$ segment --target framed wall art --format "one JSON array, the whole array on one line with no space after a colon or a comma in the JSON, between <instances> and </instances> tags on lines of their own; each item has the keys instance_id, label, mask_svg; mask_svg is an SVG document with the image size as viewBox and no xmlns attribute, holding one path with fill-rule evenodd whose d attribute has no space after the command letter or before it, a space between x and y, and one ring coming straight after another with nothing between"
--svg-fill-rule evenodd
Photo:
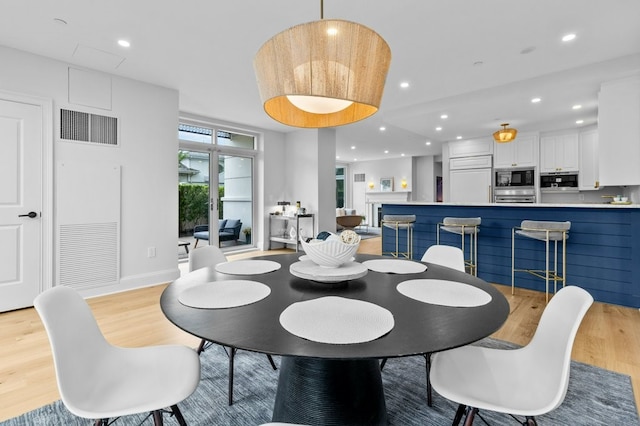
<instances>
[{"instance_id":1,"label":"framed wall art","mask_svg":"<svg viewBox=\"0 0 640 426\"><path fill-rule=\"evenodd\" d=\"M381 178L380 181L380 190L383 192L390 192L394 190L394 180L391 176L391 178Z\"/></svg>"}]
</instances>

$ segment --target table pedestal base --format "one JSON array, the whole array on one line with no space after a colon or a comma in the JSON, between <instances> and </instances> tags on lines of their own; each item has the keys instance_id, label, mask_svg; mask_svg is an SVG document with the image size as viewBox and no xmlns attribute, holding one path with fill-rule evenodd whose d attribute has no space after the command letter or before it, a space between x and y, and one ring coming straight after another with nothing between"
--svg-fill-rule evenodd
<instances>
[{"instance_id":1,"label":"table pedestal base","mask_svg":"<svg viewBox=\"0 0 640 426\"><path fill-rule=\"evenodd\" d=\"M282 356L278 386L273 414L273 421L304 424L343 425L387 425L387 415L379 364L377 359L351 360L328 360L324 359Z\"/></svg>"}]
</instances>

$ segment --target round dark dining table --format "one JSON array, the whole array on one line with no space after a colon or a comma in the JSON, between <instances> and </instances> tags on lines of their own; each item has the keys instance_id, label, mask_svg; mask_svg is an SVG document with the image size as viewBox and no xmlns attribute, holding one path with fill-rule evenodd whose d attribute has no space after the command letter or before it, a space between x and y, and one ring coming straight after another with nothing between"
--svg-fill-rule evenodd
<instances>
[{"instance_id":1,"label":"round dark dining table","mask_svg":"<svg viewBox=\"0 0 640 426\"><path fill-rule=\"evenodd\" d=\"M300 253L261 256L253 258L278 262L282 268L269 273L254 275L234 275L219 273L213 267L196 270L176 280L165 289L160 301L163 314L176 326L193 335L227 347L281 356L280 369L272 421L302 424L388 424L379 363L380 359L433 353L469 344L488 336L500 328L509 314L509 306L505 297L491 285L474 276L427 262L427 270L421 273L399 274L368 271L364 277L347 281L326 283L296 277L289 272L290 265L299 261ZM327 344L304 339L288 332L280 323L280 314L293 303L320 298L325 296L335 296L369 302L387 309L393 314L394 326L388 333L372 341L353 344ZM245 306L220 309L193 308L182 304L178 299L180 292L193 286L209 282L238 279L256 281L266 285L272 290L266 298ZM463 283L484 290L492 299L481 307L453 307L421 302L403 295L396 288L399 283L416 279L436 279ZM391 259L383 256L357 254L355 262L376 259Z\"/></svg>"}]
</instances>

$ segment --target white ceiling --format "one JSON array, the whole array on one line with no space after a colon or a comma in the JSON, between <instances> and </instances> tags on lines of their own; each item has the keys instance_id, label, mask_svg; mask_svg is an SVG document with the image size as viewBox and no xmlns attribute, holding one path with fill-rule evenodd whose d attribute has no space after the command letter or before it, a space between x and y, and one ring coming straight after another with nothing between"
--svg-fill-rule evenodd
<instances>
[{"instance_id":1,"label":"white ceiling","mask_svg":"<svg viewBox=\"0 0 640 426\"><path fill-rule=\"evenodd\" d=\"M640 0L326 0L323 17L350 20L369 26L386 39L392 49L392 61L380 110L368 120L337 128L337 155L346 162L416 155L438 155L442 141L488 136L506 121L521 132L574 128L576 119L584 119L583 127L597 123L597 94L601 82L640 71ZM295 24L316 20L320 18L320 0L203 0L181 1L159 0L52 0L3 1L0 17L0 44L79 65L176 89L180 92L180 111L282 132L294 130L270 119L262 110L252 65L254 55L266 39ZM569 32L577 34L576 40L565 44L559 39ZM132 46L125 49L117 45L117 39L128 39ZM411 83L408 89L399 88L402 80ZM543 99L536 105L529 101L535 96ZM571 110L574 103L583 105L580 110ZM439 119L444 112L449 118Z\"/></svg>"}]
</instances>

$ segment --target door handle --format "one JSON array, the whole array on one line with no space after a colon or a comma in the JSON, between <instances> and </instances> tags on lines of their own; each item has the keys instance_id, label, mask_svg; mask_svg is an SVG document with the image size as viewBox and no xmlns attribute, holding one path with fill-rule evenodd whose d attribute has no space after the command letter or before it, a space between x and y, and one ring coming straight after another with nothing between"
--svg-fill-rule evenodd
<instances>
[{"instance_id":1,"label":"door handle","mask_svg":"<svg viewBox=\"0 0 640 426\"><path fill-rule=\"evenodd\" d=\"M19 215L17 216L20 217L24 217L35 218L37 217L37 213L33 211L32 211L27 214Z\"/></svg>"}]
</instances>

